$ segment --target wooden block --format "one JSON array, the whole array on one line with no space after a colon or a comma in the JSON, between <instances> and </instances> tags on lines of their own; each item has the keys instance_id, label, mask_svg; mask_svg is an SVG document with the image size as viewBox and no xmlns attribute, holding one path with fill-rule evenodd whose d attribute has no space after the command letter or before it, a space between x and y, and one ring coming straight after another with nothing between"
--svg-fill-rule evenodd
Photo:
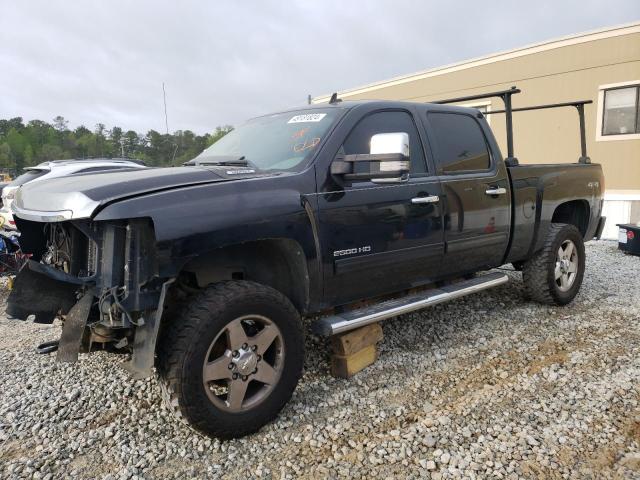
<instances>
[{"instance_id":1,"label":"wooden block","mask_svg":"<svg viewBox=\"0 0 640 480\"><path fill-rule=\"evenodd\" d=\"M333 354L331 358L331 373L334 377L343 378L349 378L375 362L377 358L377 352L376 345L374 344L365 347L357 352L347 356Z\"/></svg>"},{"instance_id":2,"label":"wooden block","mask_svg":"<svg viewBox=\"0 0 640 480\"><path fill-rule=\"evenodd\" d=\"M334 354L342 356L348 356L356 353L368 346L375 345L383 339L383 333L381 327L377 322L340 335L336 335L332 337L332 350Z\"/></svg>"},{"instance_id":3,"label":"wooden block","mask_svg":"<svg viewBox=\"0 0 640 480\"><path fill-rule=\"evenodd\" d=\"M377 322L343 334L332 337L331 372L333 376L340 378L349 378L375 362L377 358L377 349L376 344L383 339L383 333L381 327Z\"/></svg>"}]
</instances>

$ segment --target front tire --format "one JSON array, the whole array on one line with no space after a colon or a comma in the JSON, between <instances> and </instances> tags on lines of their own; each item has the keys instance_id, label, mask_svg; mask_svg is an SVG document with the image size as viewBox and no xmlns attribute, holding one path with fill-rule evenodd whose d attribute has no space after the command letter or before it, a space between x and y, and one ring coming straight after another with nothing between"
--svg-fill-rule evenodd
<instances>
[{"instance_id":1,"label":"front tire","mask_svg":"<svg viewBox=\"0 0 640 480\"><path fill-rule=\"evenodd\" d=\"M158 353L158 372L166 403L172 412L203 433L221 438L236 438L255 432L275 417L291 397L301 375L304 355L304 339L300 315L288 299L273 288L247 281L231 281L212 285L190 300L189 306L174 318L163 332Z\"/></svg>"},{"instance_id":2,"label":"front tire","mask_svg":"<svg viewBox=\"0 0 640 480\"><path fill-rule=\"evenodd\" d=\"M579 292L585 269L585 250L582 236L576 227L572 225L553 223L549 229L542 249L523 265L523 277L526 293L532 299L542 303L554 305L565 305L571 302Z\"/></svg>"}]
</instances>

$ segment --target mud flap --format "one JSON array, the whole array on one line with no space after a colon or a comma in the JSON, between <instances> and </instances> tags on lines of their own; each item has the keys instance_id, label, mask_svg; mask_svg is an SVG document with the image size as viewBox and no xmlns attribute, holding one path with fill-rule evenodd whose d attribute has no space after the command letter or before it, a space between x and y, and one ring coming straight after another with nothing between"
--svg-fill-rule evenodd
<instances>
[{"instance_id":1,"label":"mud flap","mask_svg":"<svg viewBox=\"0 0 640 480\"><path fill-rule=\"evenodd\" d=\"M133 352L131 360L123 366L131 375L135 379L141 379L151 376L153 367L155 362L155 348L161 320L164 309L164 303L167 291L169 287L176 279L171 279L163 284L157 308L151 311L145 317L145 324L136 328L133 344Z\"/></svg>"},{"instance_id":2,"label":"mud flap","mask_svg":"<svg viewBox=\"0 0 640 480\"><path fill-rule=\"evenodd\" d=\"M82 339L86 325L87 320L93 301L93 293L87 293L74 305L66 316L60 340L56 360L60 362L72 363L77 361Z\"/></svg>"},{"instance_id":3,"label":"mud flap","mask_svg":"<svg viewBox=\"0 0 640 480\"><path fill-rule=\"evenodd\" d=\"M602 233L606 223L606 217L601 217L598 224L594 237L598 240L600 240L602 235Z\"/></svg>"}]
</instances>

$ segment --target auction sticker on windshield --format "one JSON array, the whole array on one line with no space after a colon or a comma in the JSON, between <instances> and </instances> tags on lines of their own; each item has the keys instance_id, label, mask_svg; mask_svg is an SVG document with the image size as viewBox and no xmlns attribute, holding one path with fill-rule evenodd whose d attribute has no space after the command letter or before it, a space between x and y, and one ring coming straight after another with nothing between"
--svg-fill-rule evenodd
<instances>
[{"instance_id":1,"label":"auction sticker on windshield","mask_svg":"<svg viewBox=\"0 0 640 480\"><path fill-rule=\"evenodd\" d=\"M326 115L326 113L318 113L316 114L309 114L297 115L291 118L287 123L291 124L292 123L320 122Z\"/></svg>"}]
</instances>

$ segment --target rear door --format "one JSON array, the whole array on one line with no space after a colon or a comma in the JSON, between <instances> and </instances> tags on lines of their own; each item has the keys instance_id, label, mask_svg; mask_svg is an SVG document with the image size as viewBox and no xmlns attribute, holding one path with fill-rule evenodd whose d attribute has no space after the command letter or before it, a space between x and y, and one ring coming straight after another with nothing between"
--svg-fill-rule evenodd
<instances>
[{"instance_id":1,"label":"rear door","mask_svg":"<svg viewBox=\"0 0 640 480\"><path fill-rule=\"evenodd\" d=\"M467 113L461 110L427 110L423 118L426 122L438 174L443 189L444 231L445 250L443 273L450 274L462 273L497 266L501 264L508 246L511 216L510 208L510 190L507 171L503 161L491 152L499 152L498 147L490 148L490 139L495 143L485 122L481 122L482 114Z\"/></svg>"},{"instance_id":2,"label":"rear door","mask_svg":"<svg viewBox=\"0 0 640 480\"><path fill-rule=\"evenodd\" d=\"M346 136L339 150L345 154L369 153L369 142L372 136L379 133L405 132L409 135L411 171L409 180L401 183L385 184L362 181L346 185L341 188L331 187L318 195L322 254L325 261L325 301L334 305L351 302L358 299L411 287L425 282L438 273L444 250L442 226L442 213L439 203L440 185L433 171L427 169L422 141L412 112L400 109L371 112L360 119Z\"/></svg>"}]
</instances>

